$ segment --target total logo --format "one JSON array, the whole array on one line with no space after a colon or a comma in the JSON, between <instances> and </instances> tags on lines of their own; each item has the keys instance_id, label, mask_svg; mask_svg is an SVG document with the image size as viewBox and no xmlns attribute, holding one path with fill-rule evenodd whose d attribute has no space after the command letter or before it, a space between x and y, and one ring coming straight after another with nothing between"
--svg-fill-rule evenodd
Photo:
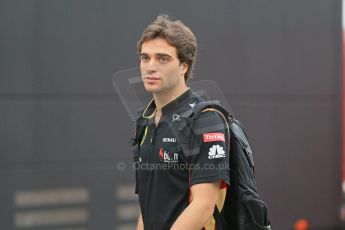
<instances>
[{"instance_id":1,"label":"total logo","mask_svg":"<svg viewBox=\"0 0 345 230\"><path fill-rule=\"evenodd\" d=\"M225 138L223 133L203 133L203 142L212 142L221 141L225 142Z\"/></svg>"},{"instance_id":2,"label":"total logo","mask_svg":"<svg viewBox=\"0 0 345 230\"><path fill-rule=\"evenodd\" d=\"M163 150L163 148L160 148L159 155L159 156L162 162L163 161L167 163L174 163L178 162L178 154L176 153L171 153L167 151Z\"/></svg>"},{"instance_id":3,"label":"total logo","mask_svg":"<svg viewBox=\"0 0 345 230\"><path fill-rule=\"evenodd\" d=\"M218 145L213 145L209 150L208 157L209 159L222 158L226 157L225 152L222 146Z\"/></svg>"}]
</instances>

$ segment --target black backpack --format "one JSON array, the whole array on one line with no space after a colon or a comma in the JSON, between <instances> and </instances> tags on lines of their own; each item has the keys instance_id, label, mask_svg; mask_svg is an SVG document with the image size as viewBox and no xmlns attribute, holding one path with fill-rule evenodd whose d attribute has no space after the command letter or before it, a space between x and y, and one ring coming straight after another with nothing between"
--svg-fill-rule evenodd
<instances>
[{"instance_id":1,"label":"black backpack","mask_svg":"<svg viewBox=\"0 0 345 230\"><path fill-rule=\"evenodd\" d=\"M230 183L225 200L224 206L222 210L222 229L247 230L271 230L270 223L268 216L267 207L258 194L255 180L254 163L252 151L248 142L246 134L240 122L234 118L233 114L223 107L219 101L201 101L189 110L181 114L182 118L175 130L177 139L183 151L190 152L198 151L198 144L195 139L193 128L193 120L198 119L199 115L206 109L213 109L222 114L228 124L230 131L230 155L229 159L230 173Z\"/></svg>"}]
</instances>

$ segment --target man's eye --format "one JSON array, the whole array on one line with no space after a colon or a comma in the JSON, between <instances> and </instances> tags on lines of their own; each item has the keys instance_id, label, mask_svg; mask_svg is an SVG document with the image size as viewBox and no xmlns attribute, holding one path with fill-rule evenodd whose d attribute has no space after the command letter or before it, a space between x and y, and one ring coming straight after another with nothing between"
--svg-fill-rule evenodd
<instances>
[{"instance_id":1,"label":"man's eye","mask_svg":"<svg viewBox=\"0 0 345 230\"><path fill-rule=\"evenodd\" d=\"M149 57L147 56L140 56L140 60L144 62L145 62L149 61Z\"/></svg>"},{"instance_id":2,"label":"man's eye","mask_svg":"<svg viewBox=\"0 0 345 230\"><path fill-rule=\"evenodd\" d=\"M167 63L169 60L169 58L165 57L160 57L159 60L160 63Z\"/></svg>"}]
</instances>

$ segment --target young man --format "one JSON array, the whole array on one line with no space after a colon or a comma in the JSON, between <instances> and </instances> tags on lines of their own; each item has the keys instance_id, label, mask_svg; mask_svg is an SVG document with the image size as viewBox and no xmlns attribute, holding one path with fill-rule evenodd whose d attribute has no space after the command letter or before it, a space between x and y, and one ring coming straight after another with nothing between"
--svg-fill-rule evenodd
<instances>
[{"instance_id":1,"label":"young man","mask_svg":"<svg viewBox=\"0 0 345 230\"><path fill-rule=\"evenodd\" d=\"M139 196L140 209L137 230L160 230L167 229L180 230L221 229L220 223L221 219L220 213L224 202L226 189L229 182L228 155L229 141L228 128L224 119L218 112L210 110L204 111L194 123L195 130L201 130L195 135L199 148L198 153L186 153L181 148L172 127L181 121L181 114L192 108L203 99L196 95L187 87L186 82L191 75L196 58L197 50L196 38L192 31L180 21L172 21L165 15L161 15L145 29L138 43L138 49L140 57L140 66L142 78L145 89L153 95L153 99L141 113L137 121L137 127L142 126L143 131L134 138L134 160L136 164L136 192Z\"/></svg>"}]
</instances>

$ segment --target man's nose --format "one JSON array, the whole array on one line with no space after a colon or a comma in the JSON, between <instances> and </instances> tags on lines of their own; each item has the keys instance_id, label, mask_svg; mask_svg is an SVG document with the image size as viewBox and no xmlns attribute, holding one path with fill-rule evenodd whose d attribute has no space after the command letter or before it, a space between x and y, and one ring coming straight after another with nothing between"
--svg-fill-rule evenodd
<instances>
[{"instance_id":1,"label":"man's nose","mask_svg":"<svg viewBox=\"0 0 345 230\"><path fill-rule=\"evenodd\" d=\"M157 64L154 59L151 59L147 64L147 71L153 72L151 71L156 71L157 65Z\"/></svg>"}]
</instances>

